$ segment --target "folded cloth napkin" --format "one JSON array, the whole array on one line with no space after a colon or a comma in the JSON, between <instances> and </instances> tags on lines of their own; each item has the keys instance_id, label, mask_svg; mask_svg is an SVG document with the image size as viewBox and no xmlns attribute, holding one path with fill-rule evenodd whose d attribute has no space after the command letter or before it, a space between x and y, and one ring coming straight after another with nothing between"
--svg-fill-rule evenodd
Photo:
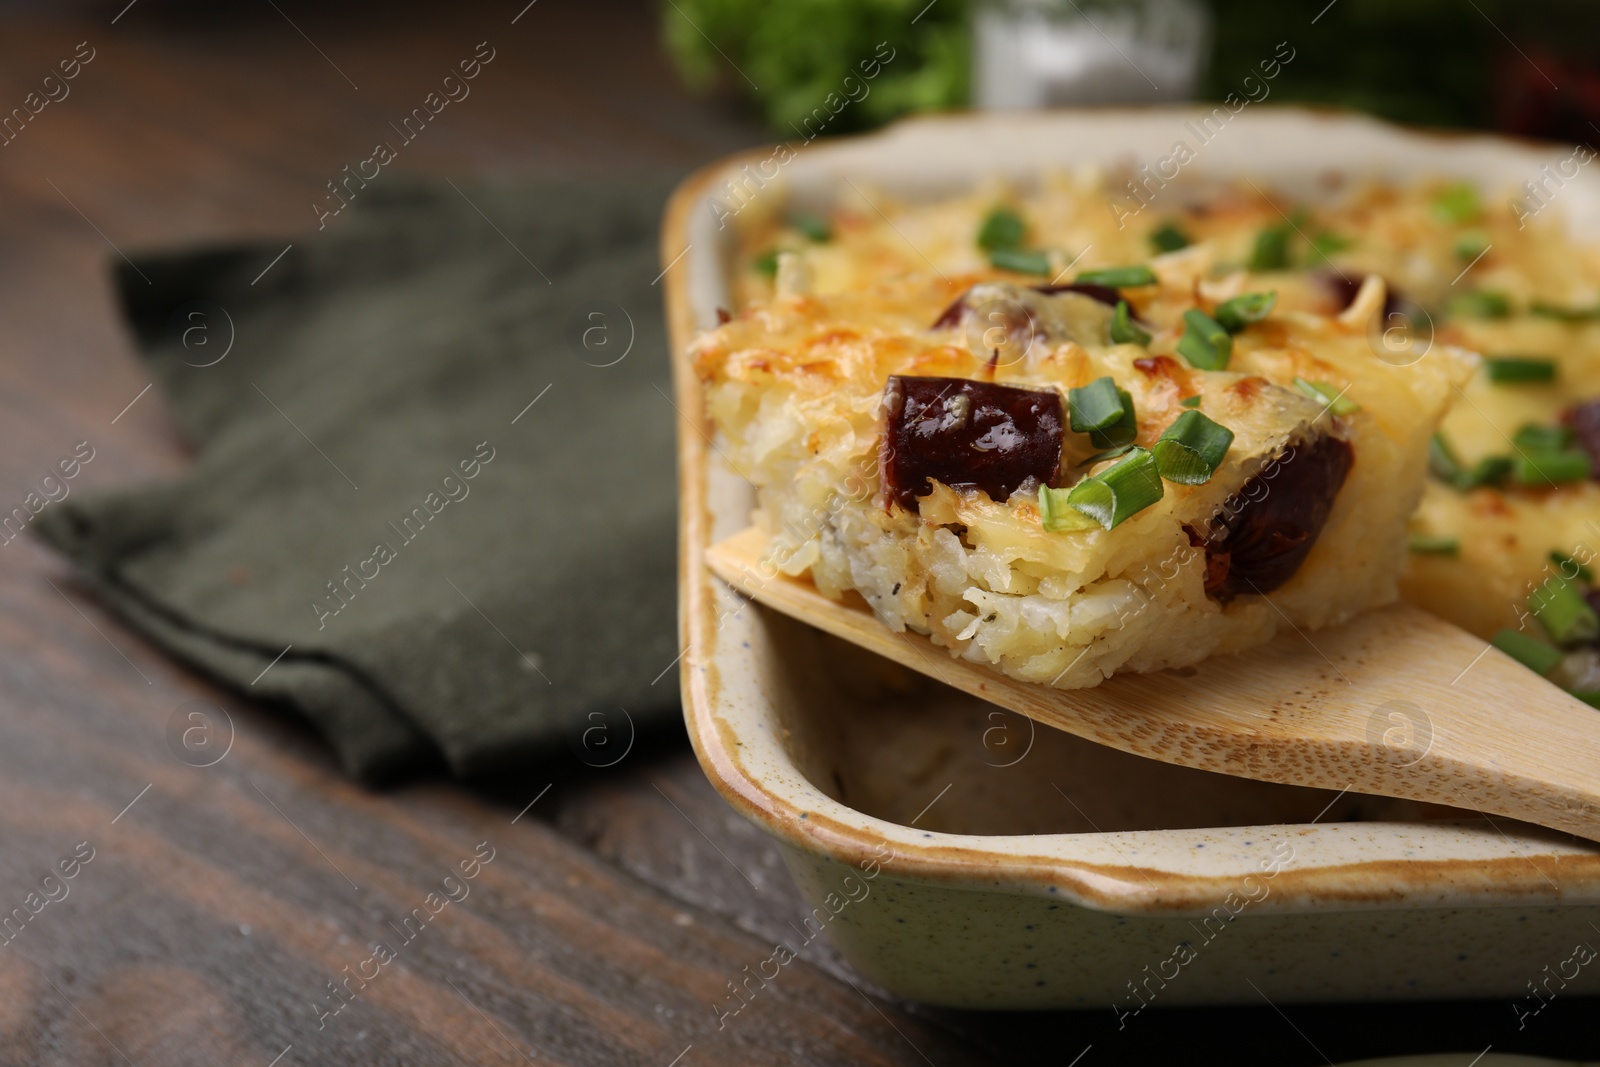
<instances>
[{"instance_id":1,"label":"folded cloth napkin","mask_svg":"<svg viewBox=\"0 0 1600 1067\"><path fill-rule=\"evenodd\" d=\"M674 412L658 284L657 228L666 182L430 186L394 183L367 189L321 233L283 245L224 248L145 258L118 268L116 283L142 355L198 454L192 470L176 482L69 500L42 513L32 528L78 564L111 607L170 651L240 691L295 707L324 734L349 772L369 781L393 780L440 762L461 777L502 772L518 762L610 737L617 744L676 713Z\"/></svg>"}]
</instances>

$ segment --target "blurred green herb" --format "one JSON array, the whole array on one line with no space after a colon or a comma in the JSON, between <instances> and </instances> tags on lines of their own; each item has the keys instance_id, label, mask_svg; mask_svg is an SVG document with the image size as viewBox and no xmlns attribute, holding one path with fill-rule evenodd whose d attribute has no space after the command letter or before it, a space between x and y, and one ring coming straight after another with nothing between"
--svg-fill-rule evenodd
<instances>
[{"instance_id":1,"label":"blurred green herb","mask_svg":"<svg viewBox=\"0 0 1600 1067\"><path fill-rule=\"evenodd\" d=\"M1152 247L1157 253L1165 253L1179 250L1189 246L1191 241L1184 231L1174 222L1169 221L1163 223L1150 233L1149 240Z\"/></svg>"},{"instance_id":2,"label":"blurred green herb","mask_svg":"<svg viewBox=\"0 0 1600 1067\"><path fill-rule=\"evenodd\" d=\"M968 0L830 0L670 0L660 6L664 46L685 83L699 92L725 89L749 99L779 136L803 138L877 126L903 113L964 106L968 97L970 43Z\"/></svg>"},{"instance_id":3,"label":"blurred green herb","mask_svg":"<svg viewBox=\"0 0 1600 1067\"><path fill-rule=\"evenodd\" d=\"M1004 206L997 206L990 211L981 224L976 240L978 247L986 251L1020 247L1026 231L1026 224L1016 212Z\"/></svg>"}]
</instances>

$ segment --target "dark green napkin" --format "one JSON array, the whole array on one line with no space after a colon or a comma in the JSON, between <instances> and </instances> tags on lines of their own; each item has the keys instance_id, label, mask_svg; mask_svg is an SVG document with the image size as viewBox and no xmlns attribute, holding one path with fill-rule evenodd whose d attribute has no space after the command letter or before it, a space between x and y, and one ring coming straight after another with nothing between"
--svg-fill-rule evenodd
<instances>
[{"instance_id":1,"label":"dark green napkin","mask_svg":"<svg viewBox=\"0 0 1600 1067\"><path fill-rule=\"evenodd\" d=\"M443 762L459 776L486 774L575 745L589 763L610 758L583 741L626 742L632 731L676 714L674 423L655 240L666 184L415 185L396 182L367 189L321 233L283 243L148 257L118 268L117 283L141 352L198 455L191 471L177 482L71 500L41 515L32 528L79 564L109 604L169 650L250 696L286 702L317 726L351 773L375 782Z\"/></svg>"}]
</instances>

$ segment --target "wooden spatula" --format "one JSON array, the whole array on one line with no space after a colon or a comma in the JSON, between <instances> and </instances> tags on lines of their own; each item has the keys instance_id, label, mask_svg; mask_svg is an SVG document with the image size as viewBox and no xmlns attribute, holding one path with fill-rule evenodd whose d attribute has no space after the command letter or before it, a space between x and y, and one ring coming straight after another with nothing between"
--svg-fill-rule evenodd
<instances>
[{"instance_id":1,"label":"wooden spatula","mask_svg":"<svg viewBox=\"0 0 1600 1067\"><path fill-rule=\"evenodd\" d=\"M1600 714L1481 640L1427 613L1400 604L1368 613L1349 623L1309 634L1290 632L1257 649L1178 670L1117 676L1093 688L1064 690L1013 680L985 666L960 660L919 634L893 632L856 596L848 604L823 597L809 581L767 576L760 566L766 535L754 527L710 547L707 562L717 575L762 604L981 698L1067 732L1123 751L1173 764L1265 781L1411 799L1502 815L1600 841Z\"/></svg>"}]
</instances>

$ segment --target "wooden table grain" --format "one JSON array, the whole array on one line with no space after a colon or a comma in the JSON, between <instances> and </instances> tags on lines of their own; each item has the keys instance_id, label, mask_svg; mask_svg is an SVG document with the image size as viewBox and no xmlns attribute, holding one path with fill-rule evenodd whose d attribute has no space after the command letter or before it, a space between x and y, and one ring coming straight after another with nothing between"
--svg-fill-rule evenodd
<instances>
[{"instance_id":1,"label":"wooden table grain","mask_svg":"<svg viewBox=\"0 0 1600 1067\"><path fill-rule=\"evenodd\" d=\"M472 789L433 780L378 794L344 780L320 741L284 713L207 685L104 611L59 560L25 536L0 544L0 918L0 1064L645 1064L908 1064L1141 1062L1223 1043L1240 1062L1316 1063L1362 1050L1351 1025L1452 1026L1448 1047L1478 1048L1490 1025L1481 1006L1296 1009L1170 1012L1134 1034L1118 1034L1111 1012L977 1016L901 1004L880 994L820 942L724 1029L712 1008L802 909L772 846L713 795L681 739L665 739L610 768L548 767ZM81 440L96 450L71 491L124 486L175 475L191 458L114 317L107 265L126 253L211 240L299 238L312 232L325 182L354 162L481 40L497 51L467 100L406 148L403 170L449 176L564 174L690 166L762 139L760 130L724 105L686 97L660 55L652 6L620 0L519 0L471 5L348 5L332 13L308 2L220 5L117 0L50 17L0 15L0 116L23 103L62 62L93 53L67 87L0 144L0 511L10 511ZM168 733L197 699L226 711L230 748L211 766L177 760ZM1591 1004L1554 1005L1540 1040L1506 1047L1577 1053L1576 1023ZM1393 1050L1430 1047L1416 1032Z\"/></svg>"}]
</instances>

